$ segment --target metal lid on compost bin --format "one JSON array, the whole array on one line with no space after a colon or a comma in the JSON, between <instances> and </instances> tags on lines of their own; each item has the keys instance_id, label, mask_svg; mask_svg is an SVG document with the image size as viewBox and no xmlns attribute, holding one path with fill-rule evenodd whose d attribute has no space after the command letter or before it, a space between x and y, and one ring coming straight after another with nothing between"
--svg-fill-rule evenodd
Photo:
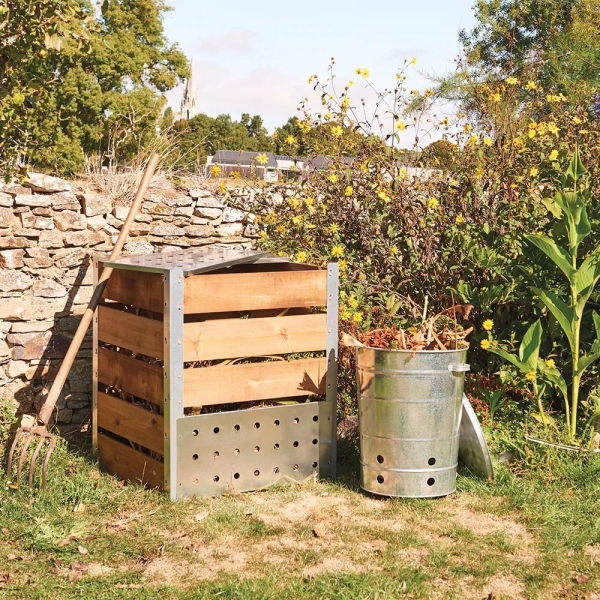
<instances>
[{"instance_id":1,"label":"metal lid on compost bin","mask_svg":"<svg viewBox=\"0 0 600 600\"><path fill-rule=\"evenodd\" d=\"M120 269L159 273L169 270L182 269L185 276L204 273L240 264L257 262L262 259L268 258L270 262L286 260L279 257L272 257L268 251L259 251L244 249L236 249L217 247L205 248L181 250L171 252L123 256L113 261L107 261L103 265Z\"/></svg>"},{"instance_id":2,"label":"metal lid on compost bin","mask_svg":"<svg viewBox=\"0 0 600 600\"><path fill-rule=\"evenodd\" d=\"M492 462L487 443L475 412L472 407L466 395L463 395L462 404L462 413L459 434L459 458L466 467L476 474L491 480L494 478L494 474Z\"/></svg>"}]
</instances>

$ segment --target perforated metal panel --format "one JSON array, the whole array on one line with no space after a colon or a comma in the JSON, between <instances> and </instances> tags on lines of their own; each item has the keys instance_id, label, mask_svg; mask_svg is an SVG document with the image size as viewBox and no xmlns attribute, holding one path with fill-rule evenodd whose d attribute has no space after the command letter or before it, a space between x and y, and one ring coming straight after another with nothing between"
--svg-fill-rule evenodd
<instances>
[{"instance_id":1,"label":"perforated metal panel","mask_svg":"<svg viewBox=\"0 0 600 600\"><path fill-rule=\"evenodd\" d=\"M283 479L300 482L319 472L319 402L184 417L177 420L178 445L177 462L178 499L197 495L213 495L234 491L241 492L258 490Z\"/></svg>"},{"instance_id":2,"label":"perforated metal panel","mask_svg":"<svg viewBox=\"0 0 600 600\"><path fill-rule=\"evenodd\" d=\"M161 253L133 255L125 256L113 261L108 261L103 264L114 268L139 271L162 273L167 270L181 269L184 275L197 274L224 268L238 264L255 262L260 258L269 256L268 251L241 250L217 247L211 247L192 250L183 250Z\"/></svg>"}]
</instances>

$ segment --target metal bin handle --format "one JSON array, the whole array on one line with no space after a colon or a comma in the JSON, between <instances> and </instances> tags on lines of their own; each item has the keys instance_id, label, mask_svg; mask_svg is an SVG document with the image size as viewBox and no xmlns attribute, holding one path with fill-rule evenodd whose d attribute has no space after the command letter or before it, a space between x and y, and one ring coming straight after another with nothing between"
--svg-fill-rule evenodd
<instances>
[{"instance_id":1,"label":"metal bin handle","mask_svg":"<svg viewBox=\"0 0 600 600\"><path fill-rule=\"evenodd\" d=\"M465 363L460 363L462 364L449 364L447 369L451 372L466 372L470 371L470 365Z\"/></svg>"}]
</instances>

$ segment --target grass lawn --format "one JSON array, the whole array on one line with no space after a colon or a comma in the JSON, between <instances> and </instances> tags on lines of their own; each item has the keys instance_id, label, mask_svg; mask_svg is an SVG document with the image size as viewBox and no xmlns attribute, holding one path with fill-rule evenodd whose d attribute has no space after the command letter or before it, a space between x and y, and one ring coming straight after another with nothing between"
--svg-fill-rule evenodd
<instances>
[{"instance_id":1,"label":"grass lawn","mask_svg":"<svg viewBox=\"0 0 600 600\"><path fill-rule=\"evenodd\" d=\"M600 598L600 458L582 458L548 449L529 449L540 454L529 461L534 467L496 465L498 477L492 485L461 472L456 493L446 498L421 501L377 498L359 491L357 449L347 442L340 449L340 476L337 482L309 482L299 487L282 486L263 492L193 500L171 504L161 494L118 482L114 477L101 473L87 455L63 448L54 456L48 493L10 489L0 472L0 598L13 599L131 598L140 599L291 599L295 598L352 599L441 598L445 599Z\"/></svg>"}]
</instances>

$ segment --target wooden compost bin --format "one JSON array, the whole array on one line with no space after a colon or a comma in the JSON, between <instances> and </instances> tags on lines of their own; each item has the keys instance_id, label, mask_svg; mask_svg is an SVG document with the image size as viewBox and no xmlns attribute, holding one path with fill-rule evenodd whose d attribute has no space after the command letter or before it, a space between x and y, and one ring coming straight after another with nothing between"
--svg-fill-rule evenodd
<instances>
[{"instance_id":1,"label":"wooden compost bin","mask_svg":"<svg viewBox=\"0 0 600 600\"><path fill-rule=\"evenodd\" d=\"M94 319L93 388L93 446L104 469L125 479L168 490L171 499L260 489L282 479L301 481L312 476L335 477L338 267L334 262L325 269L293 263L257 252L214 249L128 257L109 263L114 269ZM103 264L95 265L96 278Z\"/></svg>"}]
</instances>

